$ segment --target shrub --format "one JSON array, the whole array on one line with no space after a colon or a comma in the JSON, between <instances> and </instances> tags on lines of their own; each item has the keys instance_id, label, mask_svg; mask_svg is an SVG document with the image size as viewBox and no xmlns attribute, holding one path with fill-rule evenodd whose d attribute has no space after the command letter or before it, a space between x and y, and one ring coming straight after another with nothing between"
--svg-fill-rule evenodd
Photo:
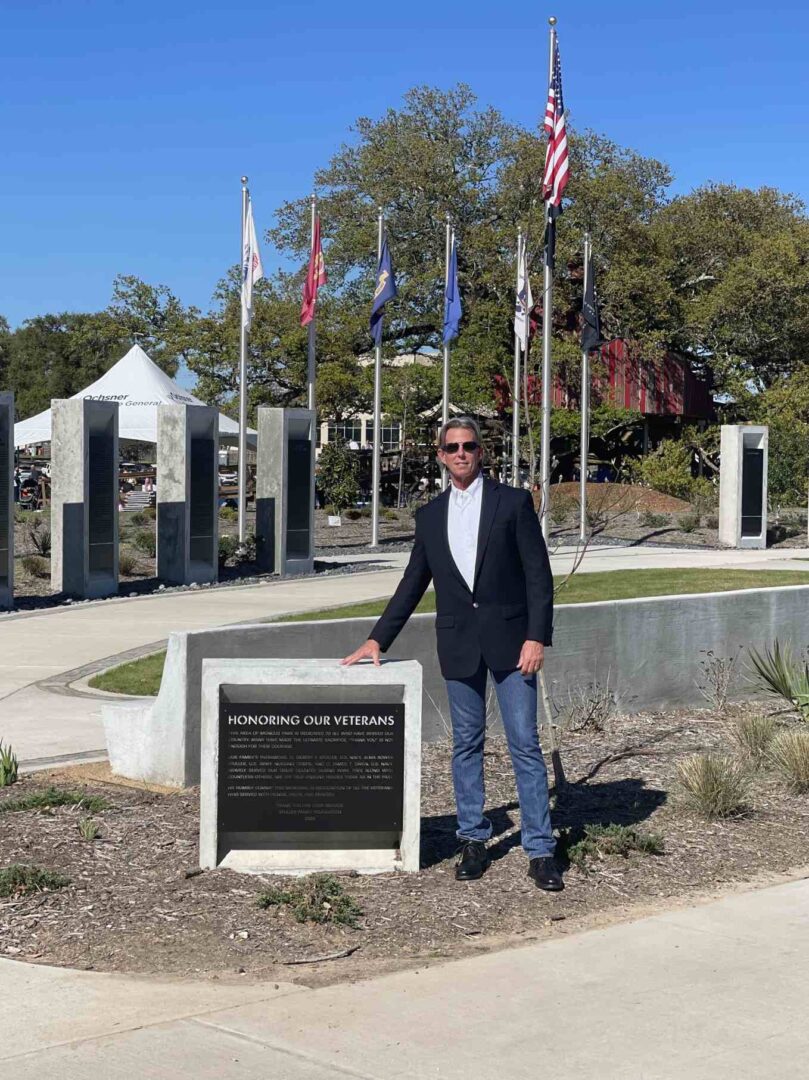
<instances>
[{"instance_id":1,"label":"shrub","mask_svg":"<svg viewBox=\"0 0 809 1080\"><path fill-rule=\"evenodd\" d=\"M83 840L88 841L92 841L98 839L100 835L100 828L98 824L90 818L86 817L81 817L78 823L78 830Z\"/></svg>"},{"instance_id":2,"label":"shrub","mask_svg":"<svg viewBox=\"0 0 809 1080\"><path fill-rule=\"evenodd\" d=\"M140 552L149 557L154 558L156 551L156 540L154 532L150 529L146 528L137 530L132 538L132 544Z\"/></svg>"},{"instance_id":3,"label":"shrub","mask_svg":"<svg viewBox=\"0 0 809 1080\"><path fill-rule=\"evenodd\" d=\"M264 909L275 906L288 906L297 922L336 923L355 927L362 910L334 876L320 873L309 876L284 888L271 887L257 897L258 906Z\"/></svg>"},{"instance_id":4,"label":"shrub","mask_svg":"<svg viewBox=\"0 0 809 1080\"><path fill-rule=\"evenodd\" d=\"M20 864L13 864L0 869L0 897L21 897L32 893L60 889L70 884L70 880L61 874L32 866L27 866Z\"/></svg>"},{"instance_id":5,"label":"shrub","mask_svg":"<svg viewBox=\"0 0 809 1080\"><path fill-rule=\"evenodd\" d=\"M692 485L691 463L693 458L693 451L686 445L674 439L668 439L663 441L656 450L641 461L639 471L643 482L655 490L679 498L688 499L691 493Z\"/></svg>"},{"instance_id":6,"label":"shrub","mask_svg":"<svg viewBox=\"0 0 809 1080\"><path fill-rule=\"evenodd\" d=\"M237 537L226 535L219 536L218 547L218 559L220 566L224 566L231 559L235 557L240 546Z\"/></svg>"},{"instance_id":7,"label":"shrub","mask_svg":"<svg viewBox=\"0 0 809 1080\"><path fill-rule=\"evenodd\" d=\"M28 539L35 553L44 557L49 557L52 549L52 543L51 530L46 526L41 518L37 517L33 522L28 525L27 531Z\"/></svg>"},{"instance_id":8,"label":"shrub","mask_svg":"<svg viewBox=\"0 0 809 1080\"><path fill-rule=\"evenodd\" d=\"M360 462L358 453L351 450L345 440L336 439L323 446L318 462L318 485L323 494L324 502L334 507L337 514L351 506L356 502L359 495L359 474Z\"/></svg>"},{"instance_id":9,"label":"shrub","mask_svg":"<svg viewBox=\"0 0 809 1080\"><path fill-rule=\"evenodd\" d=\"M749 650L754 670L754 678L759 688L769 694L785 701L798 712L802 720L809 721L809 661L796 661L788 645L782 650L777 638L772 649L766 648L762 654L751 646Z\"/></svg>"},{"instance_id":10,"label":"shrub","mask_svg":"<svg viewBox=\"0 0 809 1080\"><path fill-rule=\"evenodd\" d=\"M669 515L658 513L648 510L641 512L641 522L644 526L657 528L665 526L669 523Z\"/></svg>"},{"instance_id":11,"label":"shrub","mask_svg":"<svg viewBox=\"0 0 809 1080\"><path fill-rule=\"evenodd\" d=\"M602 859L608 856L618 856L627 857L633 852L645 855L650 854L658 855L664 852L664 843L662 837L655 833L646 833L633 827L616 824L608 825L586 825L584 837L566 850L571 862L583 868L588 858Z\"/></svg>"},{"instance_id":12,"label":"shrub","mask_svg":"<svg viewBox=\"0 0 809 1080\"><path fill-rule=\"evenodd\" d=\"M35 791L14 799L7 799L0 803L0 813L50 810L56 807L65 805L82 807L92 813L97 813L108 808L110 803L100 795L87 795L74 791L59 789L52 786L43 791Z\"/></svg>"},{"instance_id":13,"label":"shrub","mask_svg":"<svg viewBox=\"0 0 809 1080\"><path fill-rule=\"evenodd\" d=\"M127 549L121 549L119 553L119 573L124 576L131 576L136 572L138 565L138 560L135 554L131 551Z\"/></svg>"},{"instance_id":14,"label":"shrub","mask_svg":"<svg viewBox=\"0 0 809 1080\"><path fill-rule=\"evenodd\" d=\"M705 524L708 529L714 530L718 529L719 524L719 520L718 515L714 514L707 515L705 520Z\"/></svg>"},{"instance_id":15,"label":"shrub","mask_svg":"<svg viewBox=\"0 0 809 1080\"><path fill-rule=\"evenodd\" d=\"M140 512L147 520L152 521L156 520L156 507L145 507Z\"/></svg>"},{"instance_id":16,"label":"shrub","mask_svg":"<svg viewBox=\"0 0 809 1080\"><path fill-rule=\"evenodd\" d=\"M694 514L686 514L681 516L678 523L680 531L687 533L690 533L699 527L700 519L698 515Z\"/></svg>"},{"instance_id":17,"label":"shrub","mask_svg":"<svg viewBox=\"0 0 809 1080\"><path fill-rule=\"evenodd\" d=\"M233 523L238 522L238 510L234 507L226 505L220 509L219 514L220 518L224 521Z\"/></svg>"},{"instance_id":18,"label":"shrub","mask_svg":"<svg viewBox=\"0 0 809 1080\"><path fill-rule=\"evenodd\" d=\"M29 555L22 556L20 562L24 571L32 577L37 578L46 578L50 572L50 567L48 561L44 558L38 555Z\"/></svg>"},{"instance_id":19,"label":"shrub","mask_svg":"<svg viewBox=\"0 0 809 1080\"><path fill-rule=\"evenodd\" d=\"M349 520L354 521L358 520L362 517L362 513L360 509L356 508L352 508L345 511L345 517ZM337 513L336 509L332 506L330 509Z\"/></svg>"},{"instance_id":20,"label":"shrub","mask_svg":"<svg viewBox=\"0 0 809 1080\"><path fill-rule=\"evenodd\" d=\"M687 803L708 818L724 818L740 813L745 809L749 791L749 773L743 764L731 756L709 753L689 756L677 765L677 774Z\"/></svg>"},{"instance_id":21,"label":"shrub","mask_svg":"<svg viewBox=\"0 0 809 1080\"><path fill-rule=\"evenodd\" d=\"M382 508L380 513L382 518L389 521L398 521L398 514L396 510L392 508Z\"/></svg>"},{"instance_id":22,"label":"shrub","mask_svg":"<svg viewBox=\"0 0 809 1080\"><path fill-rule=\"evenodd\" d=\"M792 790L798 792L809 792L809 731L788 731L780 734L774 739L768 754L770 760Z\"/></svg>"},{"instance_id":23,"label":"shrub","mask_svg":"<svg viewBox=\"0 0 809 1080\"><path fill-rule=\"evenodd\" d=\"M0 787L9 786L17 781L18 777L18 760L10 745L5 746L0 739Z\"/></svg>"},{"instance_id":24,"label":"shrub","mask_svg":"<svg viewBox=\"0 0 809 1080\"><path fill-rule=\"evenodd\" d=\"M147 525L149 518L144 511L140 510L126 515L126 522L134 526L143 526Z\"/></svg>"},{"instance_id":25,"label":"shrub","mask_svg":"<svg viewBox=\"0 0 809 1080\"><path fill-rule=\"evenodd\" d=\"M772 717L763 715L741 717L733 725L731 729L731 735L743 756L758 765L764 758L773 739L776 725Z\"/></svg>"}]
</instances>

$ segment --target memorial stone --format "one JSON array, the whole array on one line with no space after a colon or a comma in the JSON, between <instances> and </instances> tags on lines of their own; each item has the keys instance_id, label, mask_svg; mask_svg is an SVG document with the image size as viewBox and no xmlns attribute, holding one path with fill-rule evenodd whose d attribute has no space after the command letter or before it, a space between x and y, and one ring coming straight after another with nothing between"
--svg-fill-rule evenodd
<instances>
[{"instance_id":1,"label":"memorial stone","mask_svg":"<svg viewBox=\"0 0 809 1080\"><path fill-rule=\"evenodd\" d=\"M764 426L742 425L723 425L721 429L720 452L719 542L735 548L766 548L767 515L768 428Z\"/></svg>"},{"instance_id":2,"label":"memorial stone","mask_svg":"<svg viewBox=\"0 0 809 1080\"><path fill-rule=\"evenodd\" d=\"M314 561L314 510L315 412L307 409L282 409L261 407L258 411L257 469L256 482L256 522L257 562L261 569L281 574L311 572Z\"/></svg>"},{"instance_id":3,"label":"memorial stone","mask_svg":"<svg viewBox=\"0 0 809 1080\"><path fill-rule=\"evenodd\" d=\"M413 661L344 667L336 660L213 660L203 661L202 756L200 798L200 857L203 868L226 867L248 873L306 873L319 870L353 870L364 872L419 869L421 719L421 665Z\"/></svg>"},{"instance_id":4,"label":"memorial stone","mask_svg":"<svg viewBox=\"0 0 809 1080\"><path fill-rule=\"evenodd\" d=\"M158 410L157 451L157 575L164 581L174 584L206 583L217 580L218 574L218 412L213 406L163 405Z\"/></svg>"},{"instance_id":5,"label":"memorial stone","mask_svg":"<svg viewBox=\"0 0 809 1080\"><path fill-rule=\"evenodd\" d=\"M52 401L51 503L52 556L51 577L53 590L82 598L97 598L116 594L118 586L118 403L85 399Z\"/></svg>"},{"instance_id":6,"label":"memorial stone","mask_svg":"<svg viewBox=\"0 0 809 1080\"><path fill-rule=\"evenodd\" d=\"M13 451L14 397L11 392L1 392L0 397L0 610L12 608L13 604L14 574L14 508L13 489L14 455Z\"/></svg>"}]
</instances>

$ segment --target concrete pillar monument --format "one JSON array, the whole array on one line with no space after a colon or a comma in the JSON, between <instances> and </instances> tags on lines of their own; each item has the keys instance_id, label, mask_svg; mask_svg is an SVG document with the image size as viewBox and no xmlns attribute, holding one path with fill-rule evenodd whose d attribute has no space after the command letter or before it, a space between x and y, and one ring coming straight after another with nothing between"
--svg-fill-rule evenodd
<instances>
[{"instance_id":1,"label":"concrete pillar monument","mask_svg":"<svg viewBox=\"0 0 809 1080\"><path fill-rule=\"evenodd\" d=\"M118 403L85 399L52 400L51 471L51 526L52 536L51 581L55 591L81 598L97 598L114 595L118 588L118 514L119 494Z\"/></svg>"},{"instance_id":2,"label":"concrete pillar monument","mask_svg":"<svg viewBox=\"0 0 809 1080\"><path fill-rule=\"evenodd\" d=\"M261 569L282 574L312 572L314 559L314 475L315 453L315 412L308 409L286 409L261 407L258 411L257 471L256 476L256 524L257 562Z\"/></svg>"},{"instance_id":3,"label":"concrete pillar monument","mask_svg":"<svg viewBox=\"0 0 809 1080\"><path fill-rule=\"evenodd\" d=\"M161 405L158 410L157 453L157 576L164 581L174 584L209 583L218 578L218 409L209 406Z\"/></svg>"},{"instance_id":4,"label":"concrete pillar monument","mask_svg":"<svg viewBox=\"0 0 809 1080\"><path fill-rule=\"evenodd\" d=\"M741 425L725 425L721 427L720 452L719 542L730 547L758 549L766 548L767 516L768 433L767 426Z\"/></svg>"}]
</instances>

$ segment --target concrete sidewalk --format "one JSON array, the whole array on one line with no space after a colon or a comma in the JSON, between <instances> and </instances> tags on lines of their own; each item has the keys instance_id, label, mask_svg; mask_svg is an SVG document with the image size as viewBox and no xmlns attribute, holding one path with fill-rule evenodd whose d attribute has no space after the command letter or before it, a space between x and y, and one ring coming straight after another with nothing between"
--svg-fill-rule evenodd
<instances>
[{"instance_id":1,"label":"concrete sidewalk","mask_svg":"<svg viewBox=\"0 0 809 1080\"><path fill-rule=\"evenodd\" d=\"M533 1080L540 1075L579 1080L799 1080L809 1073L809 1028L805 1022L809 990L809 878L620 925L358 983L307 991L284 983L259 986L167 983L41 968L0 960L0 1024L7 1035L3 1069L17 1080L207 1080L336 1080L347 1077L387 1080L439 1077L449 1080ZM538 919L543 917L543 897L537 894Z\"/></svg>"}]
</instances>

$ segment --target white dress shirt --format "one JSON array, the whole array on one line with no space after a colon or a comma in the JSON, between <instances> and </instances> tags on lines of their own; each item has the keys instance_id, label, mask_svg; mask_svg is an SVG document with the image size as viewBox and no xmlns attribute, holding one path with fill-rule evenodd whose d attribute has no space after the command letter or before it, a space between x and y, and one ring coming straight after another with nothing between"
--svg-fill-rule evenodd
<instances>
[{"instance_id":1,"label":"white dress shirt","mask_svg":"<svg viewBox=\"0 0 809 1080\"><path fill-rule=\"evenodd\" d=\"M453 484L450 491L448 517L448 538L451 555L471 591L473 590L483 487L483 478L480 472L467 489L463 490Z\"/></svg>"}]
</instances>

